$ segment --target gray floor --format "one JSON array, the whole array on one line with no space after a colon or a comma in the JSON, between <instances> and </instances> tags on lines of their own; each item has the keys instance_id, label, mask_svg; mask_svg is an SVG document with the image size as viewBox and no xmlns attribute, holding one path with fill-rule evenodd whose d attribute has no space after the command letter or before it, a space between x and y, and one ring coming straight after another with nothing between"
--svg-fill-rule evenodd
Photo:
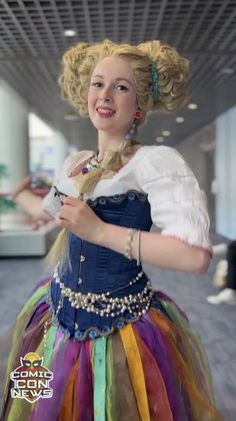
<instances>
[{"instance_id":1,"label":"gray floor","mask_svg":"<svg viewBox=\"0 0 236 421\"><path fill-rule=\"evenodd\" d=\"M224 305L217 306L211 305L206 302L207 295L214 293L218 290L212 284L212 280L216 263L218 259L214 257L212 261L207 274L199 276L170 272L150 267L145 267L146 271L150 276L156 288L165 292L173 298L182 309L186 312L192 323L199 333L206 348L212 372L215 389L215 395L218 408L222 410L226 421L236 421L236 306ZM30 292L38 281L42 277L43 263L42 259L33 258L29 259L0 259L0 336L15 318ZM220 241L219 237L214 236L213 240L215 244Z\"/></svg>"}]
</instances>

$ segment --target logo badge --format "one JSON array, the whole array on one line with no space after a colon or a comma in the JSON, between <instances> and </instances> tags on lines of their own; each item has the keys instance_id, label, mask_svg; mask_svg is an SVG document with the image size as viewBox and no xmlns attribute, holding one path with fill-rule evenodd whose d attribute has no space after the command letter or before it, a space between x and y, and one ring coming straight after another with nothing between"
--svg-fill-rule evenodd
<instances>
[{"instance_id":1,"label":"logo badge","mask_svg":"<svg viewBox=\"0 0 236 421\"><path fill-rule=\"evenodd\" d=\"M53 373L45 367L43 365L43 357L40 357L37 353L33 352L28 352L25 356L20 358L21 365L9 374L11 379L14 383L14 387L11 388L11 394L12 398L19 398L24 399L31 403L36 402L40 398L51 398L53 394L53 390L49 386L50 381L53 379Z\"/></svg>"}]
</instances>

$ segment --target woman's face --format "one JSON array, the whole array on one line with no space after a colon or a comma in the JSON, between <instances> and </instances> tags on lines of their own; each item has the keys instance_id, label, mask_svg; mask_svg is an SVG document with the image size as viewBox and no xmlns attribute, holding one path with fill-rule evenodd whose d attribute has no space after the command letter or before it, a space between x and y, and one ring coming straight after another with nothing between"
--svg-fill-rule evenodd
<instances>
[{"instance_id":1,"label":"woman's face","mask_svg":"<svg viewBox=\"0 0 236 421\"><path fill-rule=\"evenodd\" d=\"M92 74L88 95L88 109L90 118L94 126L100 131L108 132L112 134L125 134L131 126L134 120L137 107L136 92L133 71L129 63L124 59L117 57L107 57L100 61L96 66Z\"/></svg>"}]
</instances>

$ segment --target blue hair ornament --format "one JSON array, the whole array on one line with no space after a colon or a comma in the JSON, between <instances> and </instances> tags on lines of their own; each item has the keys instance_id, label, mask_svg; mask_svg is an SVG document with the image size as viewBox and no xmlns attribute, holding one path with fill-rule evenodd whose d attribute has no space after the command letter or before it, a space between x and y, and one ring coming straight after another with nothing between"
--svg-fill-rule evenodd
<instances>
[{"instance_id":1,"label":"blue hair ornament","mask_svg":"<svg viewBox=\"0 0 236 421\"><path fill-rule=\"evenodd\" d=\"M151 62L151 69L152 77L153 89L153 93L154 97L157 97L158 95L158 77L156 65L154 62Z\"/></svg>"}]
</instances>

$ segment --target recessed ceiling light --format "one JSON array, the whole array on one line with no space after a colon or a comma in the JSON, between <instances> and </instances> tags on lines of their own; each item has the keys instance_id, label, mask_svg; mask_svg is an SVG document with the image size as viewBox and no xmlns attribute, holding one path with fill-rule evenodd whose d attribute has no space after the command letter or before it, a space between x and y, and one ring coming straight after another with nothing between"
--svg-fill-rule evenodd
<instances>
[{"instance_id":1,"label":"recessed ceiling light","mask_svg":"<svg viewBox=\"0 0 236 421\"><path fill-rule=\"evenodd\" d=\"M228 75L234 73L234 69L232 68L224 68L220 71L223 72L221 73L228 74Z\"/></svg>"},{"instance_id":2,"label":"recessed ceiling light","mask_svg":"<svg viewBox=\"0 0 236 421\"><path fill-rule=\"evenodd\" d=\"M164 141L164 137L160 136L159 135L156 139L156 142L161 143Z\"/></svg>"},{"instance_id":3,"label":"recessed ceiling light","mask_svg":"<svg viewBox=\"0 0 236 421\"><path fill-rule=\"evenodd\" d=\"M171 134L170 131L166 130L164 130L163 132L162 130L162 135L166 137L170 135Z\"/></svg>"},{"instance_id":4,"label":"recessed ceiling light","mask_svg":"<svg viewBox=\"0 0 236 421\"><path fill-rule=\"evenodd\" d=\"M64 119L68 121L75 121L79 119L79 117L75 114L68 114L64 116Z\"/></svg>"},{"instance_id":5,"label":"recessed ceiling light","mask_svg":"<svg viewBox=\"0 0 236 421\"><path fill-rule=\"evenodd\" d=\"M176 121L177 123L181 123L184 122L184 117L178 116L180 117L176 117Z\"/></svg>"},{"instance_id":6,"label":"recessed ceiling light","mask_svg":"<svg viewBox=\"0 0 236 421\"><path fill-rule=\"evenodd\" d=\"M198 109L196 108L198 107L197 104L193 103L189 103L191 104L188 104L188 108L192 110Z\"/></svg>"},{"instance_id":7,"label":"recessed ceiling light","mask_svg":"<svg viewBox=\"0 0 236 421\"><path fill-rule=\"evenodd\" d=\"M64 35L68 37L72 37L76 35L78 33L76 31L71 29L68 29L64 31Z\"/></svg>"}]
</instances>

